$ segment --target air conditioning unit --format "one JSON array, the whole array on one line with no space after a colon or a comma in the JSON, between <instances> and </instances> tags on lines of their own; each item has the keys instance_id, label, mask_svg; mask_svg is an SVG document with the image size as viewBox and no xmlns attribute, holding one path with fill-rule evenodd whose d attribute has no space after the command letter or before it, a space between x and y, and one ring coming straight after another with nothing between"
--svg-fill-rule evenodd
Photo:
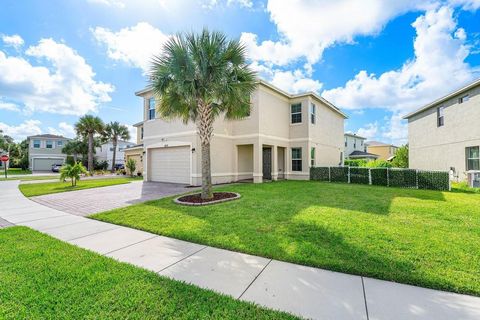
<instances>
[{"instance_id":1,"label":"air conditioning unit","mask_svg":"<svg viewBox=\"0 0 480 320\"><path fill-rule=\"evenodd\" d=\"M478 171L468 171L467 174L468 180L468 184L471 188L472 187L480 188L480 171L476 170Z\"/></svg>"}]
</instances>

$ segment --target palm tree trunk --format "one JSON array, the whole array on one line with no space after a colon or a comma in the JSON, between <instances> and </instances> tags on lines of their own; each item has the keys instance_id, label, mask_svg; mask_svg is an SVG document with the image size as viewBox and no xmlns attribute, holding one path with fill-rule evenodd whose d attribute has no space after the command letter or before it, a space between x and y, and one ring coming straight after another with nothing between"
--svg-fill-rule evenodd
<instances>
[{"instance_id":1,"label":"palm tree trunk","mask_svg":"<svg viewBox=\"0 0 480 320\"><path fill-rule=\"evenodd\" d=\"M112 141L113 147L113 151L112 164L111 171L113 174L115 165L116 157L116 151L117 145L117 141L115 138Z\"/></svg>"},{"instance_id":2,"label":"palm tree trunk","mask_svg":"<svg viewBox=\"0 0 480 320\"><path fill-rule=\"evenodd\" d=\"M211 169L210 148L210 144L209 142L206 144L202 144L202 157L201 161L202 169L202 186L201 199L209 199L213 198L212 186L211 175Z\"/></svg>"},{"instance_id":3,"label":"palm tree trunk","mask_svg":"<svg viewBox=\"0 0 480 320\"><path fill-rule=\"evenodd\" d=\"M204 103L201 100L198 105L199 115L199 121L197 125L199 132L199 136L201 141L202 155L201 163L202 167L202 186L201 199L212 199L213 197L211 175L210 143L211 138L213 130L213 119L212 110L211 106Z\"/></svg>"},{"instance_id":4,"label":"palm tree trunk","mask_svg":"<svg viewBox=\"0 0 480 320\"><path fill-rule=\"evenodd\" d=\"M93 133L89 133L88 136L88 170L91 174L93 171L93 150L94 140Z\"/></svg>"}]
</instances>

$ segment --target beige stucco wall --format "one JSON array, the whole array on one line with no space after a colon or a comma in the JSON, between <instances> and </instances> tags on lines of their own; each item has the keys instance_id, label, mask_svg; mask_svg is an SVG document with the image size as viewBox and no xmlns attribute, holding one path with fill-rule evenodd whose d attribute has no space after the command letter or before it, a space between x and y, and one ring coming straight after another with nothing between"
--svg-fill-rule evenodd
<instances>
[{"instance_id":1,"label":"beige stucco wall","mask_svg":"<svg viewBox=\"0 0 480 320\"><path fill-rule=\"evenodd\" d=\"M250 116L244 119L232 121L219 117L214 123L213 137L211 143L212 182L217 183L223 183L235 181L239 179L251 178L252 172L255 181L261 181L262 171L262 146L285 147L283 154L285 160L281 169L287 179L309 179L310 147L316 147L316 165L338 165L340 161L340 153L343 149L343 137L344 117L327 106L322 102L307 95L298 98L292 99L266 86L260 84L251 99L252 104ZM148 155L149 149L158 147L187 145L194 149L191 156L192 168L192 184L197 185L201 184L201 148L195 124L191 123L185 124L179 120L165 120L159 119L147 120L148 100L151 96L148 92L142 95L144 99L143 111L145 120L143 124L144 130L143 144ZM302 147L302 172L291 172L291 148ZM292 124L290 122L290 105L298 102L302 103L302 124ZM317 106L317 121L315 125L310 125L309 106L313 100ZM277 177L279 169L276 161L272 168L272 176ZM144 176L148 181L148 161L144 161ZM272 157L278 159L276 148ZM249 173L247 177L238 173Z\"/></svg>"},{"instance_id":2,"label":"beige stucco wall","mask_svg":"<svg viewBox=\"0 0 480 320\"><path fill-rule=\"evenodd\" d=\"M136 169L133 174L137 174L137 172L139 172L143 174L143 150L141 149L136 149L132 150L127 150L124 152L125 160L125 164L130 158L135 160L136 162ZM128 168L125 167L125 168L129 174L128 169Z\"/></svg>"},{"instance_id":3,"label":"beige stucco wall","mask_svg":"<svg viewBox=\"0 0 480 320\"><path fill-rule=\"evenodd\" d=\"M478 87L469 92L470 99L460 105L457 99L465 94L453 97L449 100L437 106L431 108L411 117L408 122L409 146L409 167L414 169L437 170L448 170L452 167L454 167L459 180L467 179L465 173L466 169L465 148L467 147L480 145L480 88ZM444 104L444 126L437 128L437 107Z\"/></svg>"}]
</instances>

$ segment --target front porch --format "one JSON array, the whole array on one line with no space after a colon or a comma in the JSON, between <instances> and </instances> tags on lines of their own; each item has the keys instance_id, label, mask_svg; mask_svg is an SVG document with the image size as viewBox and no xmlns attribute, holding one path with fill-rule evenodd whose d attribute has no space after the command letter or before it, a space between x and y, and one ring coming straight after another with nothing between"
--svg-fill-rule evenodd
<instances>
[{"instance_id":1,"label":"front porch","mask_svg":"<svg viewBox=\"0 0 480 320\"><path fill-rule=\"evenodd\" d=\"M251 180L255 183L260 183L264 181L273 181L287 178L286 170L287 166L287 147L283 146L255 143L253 144L239 144L235 146L235 150L236 154L235 159L235 165L234 172L236 173L234 181Z\"/></svg>"}]
</instances>

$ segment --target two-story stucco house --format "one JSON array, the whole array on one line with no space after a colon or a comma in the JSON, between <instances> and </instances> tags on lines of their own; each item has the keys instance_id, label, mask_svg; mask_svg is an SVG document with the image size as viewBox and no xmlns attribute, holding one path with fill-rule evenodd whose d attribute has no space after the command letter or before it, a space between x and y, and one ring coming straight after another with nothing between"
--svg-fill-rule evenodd
<instances>
[{"instance_id":1,"label":"two-story stucco house","mask_svg":"<svg viewBox=\"0 0 480 320\"><path fill-rule=\"evenodd\" d=\"M367 148L367 152L378 155L378 159L380 160L391 161L395 156L398 147L392 144L385 143L377 141L367 141L365 144Z\"/></svg>"},{"instance_id":2,"label":"two-story stucco house","mask_svg":"<svg viewBox=\"0 0 480 320\"><path fill-rule=\"evenodd\" d=\"M405 116L408 121L409 153L409 167L414 169L451 170L455 179L466 180L467 172L473 170L480 170L480 159L479 155L480 141L480 79L479 79Z\"/></svg>"},{"instance_id":3,"label":"two-story stucco house","mask_svg":"<svg viewBox=\"0 0 480 320\"><path fill-rule=\"evenodd\" d=\"M343 154L344 120L347 116L331 103L314 93L289 94L263 81L259 81L256 91L252 94L250 115L242 120L226 120L220 117L215 121L211 149L212 183L225 183L250 179L256 182L281 179L309 179L309 166L337 166L343 162ZM144 121L135 125L137 129L137 145L126 150L126 158L132 157L143 164L144 179L151 181L171 182L197 185L201 185L201 146L195 123L184 124L180 119L167 121L156 116L155 101L150 88L135 93L144 99L143 108Z\"/></svg>"},{"instance_id":4,"label":"two-story stucco house","mask_svg":"<svg viewBox=\"0 0 480 320\"><path fill-rule=\"evenodd\" d=\"M355 159L374 160L378 158L378 155L367 152L367 148L365 144L366 138L357 135L352 133L344 133L344 154L346 159L350 159L354 160Z\"/></svg>"},{"instance_id":5,"label":"two-story stucco house","mask_svg":"<svg viewBox=\"0 0 480 320\"><path fill-rule=\"evenodd\" d=\"M113 159L113 153L114 149L112 141L107 141L109 142L104 143L99 147L96 148L95 156L99 162L104 161L108 161L109 169L112 165ZM116 155L115 164L124 164L125 159L124 150L136 144L135 143L122 140L118 140L116 148Z\"/></svg>"},{"instance_id":6,"label":"two-story stucco house","mask_svg":"<svg viewBox=\"0 0 480 320\"><path fill-rule=\"evenodd\" d=\"M67 155L62 153L62 149L66 142L71 140L62 136L48 134L41 134L27 137L29 146L29 169L33 171L50 171L53 164L62 164L65 162Z\"/></svg>"}]
</instances>

